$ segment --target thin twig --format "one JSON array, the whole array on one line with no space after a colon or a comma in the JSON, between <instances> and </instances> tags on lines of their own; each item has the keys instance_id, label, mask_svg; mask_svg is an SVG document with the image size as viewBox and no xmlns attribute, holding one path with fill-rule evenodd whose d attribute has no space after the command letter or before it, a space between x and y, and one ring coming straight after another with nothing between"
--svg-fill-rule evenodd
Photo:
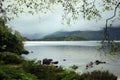
<instances>
[{"instance_id":1,"label":"thin twig","mask_svg":"<svg viewBox=\"0 0 120 80\"><path fill-rule=\"evenodd\" d=\"M109 17L111 18L106 19L106 26L105 24L106 28L105 26L104 37L105 35L104 40L108 40L106 41L110 42L109 36L108 25L109 20L113 19L116 15L117 9L119 7L120 3L120 2L119 2L116 7L115 7L113 16Z\"/></svg>"}]
</instances>

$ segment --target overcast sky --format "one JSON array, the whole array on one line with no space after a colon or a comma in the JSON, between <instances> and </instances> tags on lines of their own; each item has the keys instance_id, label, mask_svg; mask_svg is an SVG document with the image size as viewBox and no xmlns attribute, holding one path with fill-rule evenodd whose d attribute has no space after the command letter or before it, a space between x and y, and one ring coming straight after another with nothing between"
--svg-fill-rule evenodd
<instances>
[{"instance_id":1,"label":"overcast sky","mask_svg":"<svg viewBox=\"0 0 120 80\"><path fill-rule=\"evenodd\" d=\"M97 22L95 21L87 21L82 18L84 17L78 17L80 18L76 21L74 22L76 23L71 23L71 25L63 24L62 25L62 21L61 17L63 12L61 8L62 7L56 6L56 7L53 13L50 12L46 14L39 14L41 13L32 15L28 14L19 14L19 17L16 18L10 22L9 23L10 26L14 29L19 31L20 33L25 34L33 34L37 33L42 34L47 34L58 31L74 31L78 30L76 31L80 30L82 31L85 30L98 30L102 29L105 25L105 19L111 17L113 13L111 12L103 14L103 18ZM120 21L118 21L113 24L115 26L120 25Z\"/></svg>"}]
</instances>

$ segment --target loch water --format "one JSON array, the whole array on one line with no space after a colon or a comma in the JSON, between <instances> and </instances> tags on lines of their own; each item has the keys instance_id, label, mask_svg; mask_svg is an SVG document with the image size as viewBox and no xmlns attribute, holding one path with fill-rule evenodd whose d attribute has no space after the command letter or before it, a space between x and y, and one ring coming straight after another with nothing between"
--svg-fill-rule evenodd
<instances>
[{"instance_id":1,"label":"loch water","mask_svg":"<svg viewBox=\"0 0 120 80\"><path fill-rule=\"evenodd\" d=\"M28 59L43 60L44 58L53 59L55 61L59 61L58 66L63 66L61 67L67 68L73 65L77 65L78 67L77 71L81 73L89 71L98 70L108 70L110 72L114 73L116 75L120 76L120 56L118 55L112 55L106 54L103 50L99 50L99 49L101 45L100 41L27 41L25 42L24 43L25 49L29 51L30 53L27 55L23 55L24 57ZM93 67L88 69L86 69L86 64L89 64L91 62L95 62L97 60L104 61L107 63L105 64L93 65Z\"/></svg>"}]
</instances>

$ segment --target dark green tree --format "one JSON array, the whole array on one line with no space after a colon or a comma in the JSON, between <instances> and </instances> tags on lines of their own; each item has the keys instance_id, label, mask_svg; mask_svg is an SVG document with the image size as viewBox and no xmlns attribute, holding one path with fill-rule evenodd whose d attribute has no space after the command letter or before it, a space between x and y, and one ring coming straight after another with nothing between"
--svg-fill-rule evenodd
<instances>
[{"instance_id":1,"label":"dark green tree","mask_svg":"<svg viewBox=\"0 0 120 80\"><path fill-rule=\"evenodd\" d=\"M0 29L0 52L6 52L4 51L13 52L18 54L22 54L23 49L24 51L23 43L23 39L21 35L19 35L21 34L16 31L12 31L12 29L5 25L5 24L4 20L0 19L1 20Z\"/></svg>"}]
</instances>

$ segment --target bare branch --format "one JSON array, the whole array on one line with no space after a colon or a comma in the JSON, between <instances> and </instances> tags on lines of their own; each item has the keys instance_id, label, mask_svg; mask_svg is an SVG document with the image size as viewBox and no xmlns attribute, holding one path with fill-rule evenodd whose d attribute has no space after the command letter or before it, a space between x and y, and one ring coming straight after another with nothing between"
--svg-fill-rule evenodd
<instances>
[{"instance_id":1,"label":"bare branch","mask_svg":"<svg viewBox=\"0 0 120 80\"><path fill-rule=\"evenodd\" d=\"M108 40L106 41L110 42L109 36L108 25L109 20L113 19L116 15L117 9L119 7L120 3L120 1L116 6L114 10L114 12L113 16L109 17L111 18L106 19L106 22L104 34L105 38L104 36L104 40Z\"/></svg>"}]
</instances>

